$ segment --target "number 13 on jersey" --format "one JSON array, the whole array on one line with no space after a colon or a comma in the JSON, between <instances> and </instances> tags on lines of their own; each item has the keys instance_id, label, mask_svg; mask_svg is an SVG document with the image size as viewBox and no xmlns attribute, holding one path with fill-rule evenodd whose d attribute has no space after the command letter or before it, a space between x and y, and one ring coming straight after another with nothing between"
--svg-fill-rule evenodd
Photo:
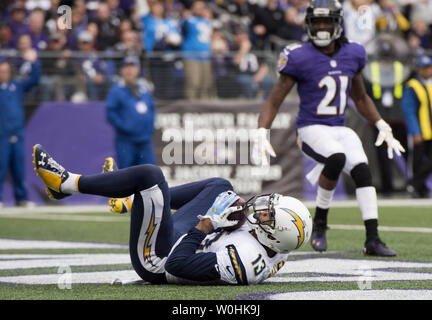
<instances>
[{"instance_id":1,"label":"number 13 on jersey","mask_svg":"<svg viewBox=\"0 0 432 320\"><path fill-rule=\"evenodd\" d=\"M325 95L322 99L317 108L317 115L324 116L335 116L344 114L347 101L347 92L349 84L349 77L345 75L340 75L336 77L328 75L321 79L318 85L321 90L326 90ZM334 101L337 95L339 95L339 106L333 105L335 101Z\"/></svg>"}]
</instances>

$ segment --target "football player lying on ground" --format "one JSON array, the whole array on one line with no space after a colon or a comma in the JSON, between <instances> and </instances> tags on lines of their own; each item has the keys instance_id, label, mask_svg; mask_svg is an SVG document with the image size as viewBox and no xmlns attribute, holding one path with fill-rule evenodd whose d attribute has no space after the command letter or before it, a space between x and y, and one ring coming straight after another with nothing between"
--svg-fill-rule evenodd
<instances>
[{"instance_id":1,"label":"football player lying on ground","mask_svg":"<svg viewBox=\"0 0 432 320\"><path fill-rule=\"evenodd\" d=\"M153 165L141 165L110 172L85 176L69 172L60 165L39 145L34 145L33 158L35 170L46 186L48 194L55 199L61 199L76 193L90 194L113 198L121 198L134 195L131 212L129 251L133 268L142 279L154 284L173 283L199 283L236 284L243 285L260 283L277 272L287 259L289 252L299 248L310 239L312 220L308 209L297 199L277 194L257 196L246 202L235 193L229 181L221 178L213 178L169 188L160 168ZM235 213L238 220L230 220ZM177 210L173 215L171 209Z\"/></svg>"}]
</instances>

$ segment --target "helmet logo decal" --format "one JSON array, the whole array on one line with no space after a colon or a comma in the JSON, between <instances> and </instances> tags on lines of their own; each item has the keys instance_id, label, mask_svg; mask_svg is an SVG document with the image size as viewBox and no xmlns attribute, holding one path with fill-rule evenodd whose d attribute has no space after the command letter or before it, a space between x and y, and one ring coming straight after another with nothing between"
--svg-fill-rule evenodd
<instances>
[{"instance_id":1,"label":"helmet logo decal","mask_svg":"<svg viewBox=\"0 0 432 320\"><path fill-rule=\"evenodd\" d=\"M299 233L298 238L296 249L297 249L303 244L305 237L305 225L303 221L296 213L289 209L285 208L280 208L292 216L293 220L292 221L293 223L296 227Z\"/></svg>"}]
</instances>

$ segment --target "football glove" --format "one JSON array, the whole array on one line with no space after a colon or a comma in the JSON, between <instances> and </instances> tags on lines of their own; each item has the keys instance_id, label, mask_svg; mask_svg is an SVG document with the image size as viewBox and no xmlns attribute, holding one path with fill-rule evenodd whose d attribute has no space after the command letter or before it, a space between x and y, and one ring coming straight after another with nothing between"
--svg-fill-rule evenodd
<instances>
[{"instance_id":1,"label":"football glove","mask_svg":"<svg viewBox=\"0 0 432 320\"><path fill-rule=\"evenodd\" d=\"M379 131L377 139L375 143L375 146L379 147L385 141L387 145L387 154L389 159L393 159L393 151L399 156L401 156L401 153L406 151L405 150L402 146L398 140L393 137L392 130L388 123L386 122L382 119L381 119L375 123L375 125Z\"/></svg>"},{"instance_id":2,"label":"football glove","mask_svg":"<svg viewBox=\"0 0 432 320\"><path fill-rule=\"evenodd\" d=\"M233 212L238 211L244 208L241 206L229 207L240 198L235 192L231 191L226 191L219 194L213 203L207 211L205 215L197 215L200 220L207 218L211 220L214 229L225 227L234 226L239 221L231 221L227 220L228 216Z\"/></svg>"},{"instance_id":3,"label":"football glove","mask_svg":"<svg viewBox=\"0 0 432 320\"><path fill-rule=\"evenodd\" d=\"M201 216L203 215L198 215L199 220L205 219L207 218L211 220L214 229L222 228L227 227L231 227L237 224L239 222L236 220L228 220L229 215L234 212L243 210L243 206L233 206L235 207L230 207L226 209L222 212L218 214L212 214Z\"/></svg>"},{"instance_id":4,"label":"football glove","mask_svg":"<svg viewBox=\"0 0 432 320\"><path fill-rule=\"evenodd\" d=\"M276 157L276 154L267 137L269 130L264 128L259 128L253 139L252 154L252 160L255 165L268 166L269 162L267 155L268 154L273 157Z\"/></svg>"}]
</instances>

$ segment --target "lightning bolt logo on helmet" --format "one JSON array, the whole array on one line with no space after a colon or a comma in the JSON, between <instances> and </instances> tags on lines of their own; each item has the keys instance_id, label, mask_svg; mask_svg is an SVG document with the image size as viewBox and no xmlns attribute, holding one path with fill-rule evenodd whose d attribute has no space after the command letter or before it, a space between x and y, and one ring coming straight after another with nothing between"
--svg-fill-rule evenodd
<instances>
[{"instance_id":1,"label":"lightning bolt logo on helmet","mask_svg":"<svg viewBox=\"0 0 432 320\"><path fill-rule=\"evenodd\" d=\"M297 249L302 245L305 239L305 224L303 221L296 213L289 209L285 208L280 208L285 211L292 216L293 220L292 219L293 224L297 227L298 232L299 232L297 245L296 248Z\"/></svg>"}]
</instances>

